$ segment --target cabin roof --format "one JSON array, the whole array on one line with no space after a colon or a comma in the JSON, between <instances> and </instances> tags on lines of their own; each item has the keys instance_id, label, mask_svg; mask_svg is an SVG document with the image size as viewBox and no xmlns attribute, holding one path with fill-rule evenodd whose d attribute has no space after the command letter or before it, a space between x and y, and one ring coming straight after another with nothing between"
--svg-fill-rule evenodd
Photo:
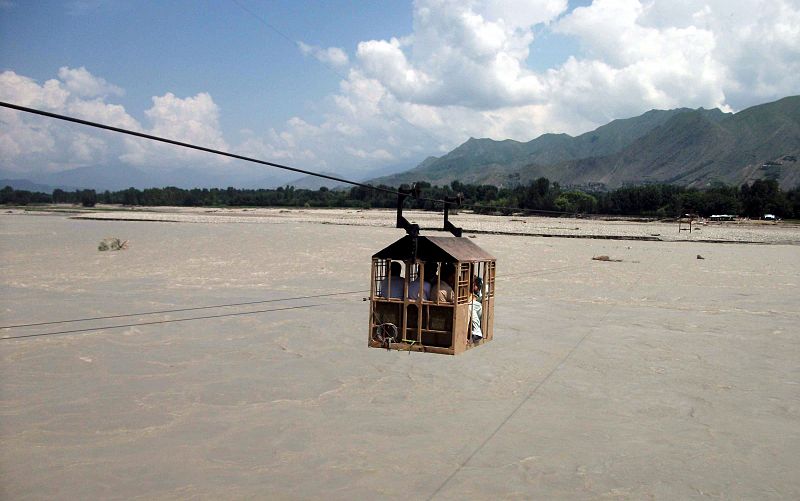
<instances>
[{"instance_id":1,"label":"cabin roof","mask_svg":"<svg viewBox=\"0 0 800 501\"><path fill-rule=\"evenodd\" d=\"M417 257L424 261L436 261L440 262L449 261L471 262L486 261L494 261L496 258L468 239L459 237L436 237L418 236ZM374 258L400 260L413 259L413 237L407 235L372 256Z\"/></svg>"}]
</instances>

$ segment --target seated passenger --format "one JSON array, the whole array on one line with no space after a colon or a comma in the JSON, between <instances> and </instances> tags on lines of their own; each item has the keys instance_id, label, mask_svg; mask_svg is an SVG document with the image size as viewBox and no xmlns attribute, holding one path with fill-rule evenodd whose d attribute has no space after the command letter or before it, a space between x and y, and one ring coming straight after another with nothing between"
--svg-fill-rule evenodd
<instances>
[{"instance_id":1,"label":"seated passenger","mask_svg":"<svg viewBox=\"0 0 800 501\"><path fill-rule=\"evenodd\" d=\"M473 289L473 293L477 300L482 303L483 291L482 292L483 280L480 276L473 276L473 282L474 280ZM476 289L477 286L477 291Z\"/></svg>"},{"instance_id":2,"label":"seated passenger","mask_svg":"<svg viewBox=\"0 0 800 501\"><path fill-rule=\"evenodd\" d=\"M441 269L441 279L437 280L435 276L432 285L433 293L432 297L434 301L449 303L454 303L455 299L453 288L455 281L455 266L451 263L443 263Z\"/></svg>"},{"instance_id":3,"label":"seated passenger","mask_svg":"<svg viewBox=\"0 0 800 501\"><path fill-rule=\"evenodd\" d=\"M475 343L479 342L483 337L481 326L482 314L481 287L481 279L473 275L471 283L471 293L469 302L470 306L471 323L470 342Z\"/></svg>"},{"instance_id":4,"label":"seated passenger","mask_svg":"<svg viewBox=\"0 0 800 501\"><path fill-rule=\"evenodd\" d=\"M404 283L404 279L401 274L402 272L402 264L398 261L392 261L390 268L390 276L380 282L380 289L379 296L384 297L388 297L394 299L403 299Z\"/></svg>"},{"instance_id":5,"label":"seated passenger","mask_svg":"<svg viewBox=\"0 0 800 501\"><path fill-rule=\"evenodd\" d=\"M409 283L408 292L408 298L414 300L418 299L419 295L420 284L420 280L419 275L417 278ZM423 281L423 292L422 299L427 301L430 297L431 285L427 281Z\"/></svg>"}]
</instances>

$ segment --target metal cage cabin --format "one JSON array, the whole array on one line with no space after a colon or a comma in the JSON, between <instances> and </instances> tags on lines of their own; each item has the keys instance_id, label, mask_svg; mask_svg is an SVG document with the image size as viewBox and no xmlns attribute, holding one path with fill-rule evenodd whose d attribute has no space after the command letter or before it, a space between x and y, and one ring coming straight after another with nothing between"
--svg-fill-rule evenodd
<instances>
[{"instance_id":1,"label":"metal cage cabin","mask_svg":"<svg viewBox=\"0 0 800 501\"><path fill-rule=\"evenodd\" d=\"M468 239L460 237L461 230L448 223L445 206L445 228L458 236L446 237L418 236L419 226L409 224L402 216L402 196L398 201L398 227L406 227L408 234L372 256L370 298L369 347L456 355L491 340L493 336L496 258Z\"/></svg>"}]
</instances>

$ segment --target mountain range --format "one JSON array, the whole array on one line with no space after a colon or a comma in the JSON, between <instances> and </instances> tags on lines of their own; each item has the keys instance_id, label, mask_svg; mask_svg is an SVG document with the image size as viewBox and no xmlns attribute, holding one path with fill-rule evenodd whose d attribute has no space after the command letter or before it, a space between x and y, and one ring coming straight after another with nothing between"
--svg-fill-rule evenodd
<instances>
[{"instance_id":1,"label":"mountain range","mask_svg":"<svg viewBox=\"0 0 800 501\"><path fill-rule=\"evenodd\" d=\"M717 109L695 109L651 110L637 117L615 120L594 130L574 137L567 134L545 134L527 142L472 138L441 157L429 157L410 170L399 164L372 171L369 183L394 186L419 181L445 186L453 181L509 187L527 183L542 176L563 186L603 190L632 184L665 183L700 188L719 182L736 186L757 179L776 179L785 190L800 185L800 96L793 96L733 113L725 113ZM0 170L0 184L35 191L50 191L54 188L69 190L88 188L103 190L173 186L184 188L220 187L265 188L287 185L310 189L344 187L333 181L308 176L294 179L290 173L272 170L212 171L188 168L140 169L122 163L114 165L92 165L51 173L28 174L23 180L18 172Z\"/></svg>"},{"instance_id":2,"label":"mountain range","mask_svg":"<svg viewBox=\"0 0 800 501\"><path fill-rule=\"evenodd\" d=\"M756 106L735 113L725 113L717 109L695 109L651 110L637 117L615 120L594 130L575 137L565 134L545 134L527 142L471 138L444 156L430 157L409 171L374 179L370 182L395 186L420 180L441 186L456 180L464 183L509 186L525 184L539 177L545 177L564 186L598 189L610 189L633 184L664 183L701 188L718 182L735 185L758 179L776 179L783 188L794 188L800 181L800 96L791 96L774 102Z\"/></svg>"},{"instance_id":3,"label":"mountain range","mask_svg":"<svg viewBox=\"0 0 800 501\"><path fill-rule=\"evenodd\" d=\"M273 173L267 169L261 173L252 173L210 172L204 169L186 168L178 168L155 170L145 170L120 163L110 165L95 165L79 167L58 172L29 174L22 178L19 173L0 170L0 186L9 185L16 189L49 192L56 188L71 191L78 189L88 189L117 191L131 187L140 188L175 186L182 188L225 188L229 186L251 188L275 187L286 184L291 184L291 176L281 172Z\"/></svg>"},{"instance_id":4,"label":"mountain range","mask_svg":"<svg viewBox=\"0 0 800 501\"><path fill-rule=\"evenodd\" d=\"M155 187L173 186L186 189L197 188L226 188L230 186L238 188L273 188L290 185L300 189L317 190L322 187L333 189L342 189L349 186L332 180L307 175L298 178L296 174L276 169L259 167L247 170L213 172L202 168L176 168L142 169L118 162L113 164L83 166L56 172L22 174L0 168L0 188L8 185L15 189L50 193L56 188L71 192L77 189L87 189L119 191L132 187L141 189ZM410 164L394 164L371 170L371 176L400 172L408 169ZM338 173L322 172L331 176L340 177ZM355 180L364 181L363 175Z\"/></svg>"}]
</instances>

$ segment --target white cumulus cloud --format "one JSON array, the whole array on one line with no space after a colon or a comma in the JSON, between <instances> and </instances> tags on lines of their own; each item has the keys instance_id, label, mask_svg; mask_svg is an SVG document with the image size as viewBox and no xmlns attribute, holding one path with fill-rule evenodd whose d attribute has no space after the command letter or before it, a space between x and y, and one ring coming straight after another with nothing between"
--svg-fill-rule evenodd
<instances>
[{"instance_id":1,"label":"white cumulus cloud","mask_svg":"<svg viewBox=\"0 0 800 501\"><path fill-rule=\"evenodd\" d=\"M223 138L219 123L219 109L208 93L200 93L193 97L179 98L170 93L152 98L153 106L144 112L152 125L147 132L152 135L220 150L228 150L228 145ZM128 139L129 149L119 158L129 163L140 166L156 165L168 162L186 163L196 161L205 163L214 162L226 162L220 157L213 157L207 153L176 146L156 144L146 140Z\"/></svg>"},{"instance_id":2,"label":"white cumulus cloud","mask_svg":"<svg viewBox=\"0 0 800 501\"><path fill-rule=\"evenodd\" d=\"M794 0L594 0L591 5L570 10L563 0L417 0L414 4L413 32L381 40L360 41L350 68L323 121L317 124L312 150L333 168L337 165L363 170L380 163L365 152L384 151L399 162L423 152L444 152L472 136L526 141L546 132L582 133L614 119L638 115L652 108L703 107L732 111L800 92L800 7ZM577 42L580 50L545 71L531 69L531 50L539 32Z\"/></svg>"},{"instance_id":3,"label":"white cumulus cloud","mask_svg":"<svg viewBox=\"0 0 800 501\"><path fill-rule=\"evenodd\" d=\"M108 97L123 95L123 90L83 68L62 67L58 73L59 78L48 80L41 84L30 78L11 71L0 72L0 99L7 102L93 121L109 125L218 149L227 149L218 121L219 109L207 92L180 99L171 93L153 97L153 106L144 112L150 124L142 125L120 105L108 101ZM100 131L2 108L0 117L5 126L0 131L0 153L3 159L2 168L19 172L35 170L55 171L108 162L121 162L148 168L189 165L218 166L226 162L220 158L174 146L160 145L147 140Z\"/></svg>"},{"instance_id":4,"label":"white cumulus cloud","mask_svg":"<svg viewBox=\"0 0 800 501\"><path fill-rule=\"evenodd\" d=\"M347 67L349 63L349 58L347 54L343 49L336 47L323 48L316 46L307 44L303 42L298 42L298 47L303 54L307 56L311 56L323 63L330 66L334 69L339 69Z\"/></svg>"},{"instance_id":5,"label":"white cumulus cloud","mask_svg":"<svg viewBox=\"0 0 800 501\"><path fill-rule=\"evenodd\" d=\"M377 80L400 100L406 102L439 106L464 106L477 109L487 109L526 104L545 98L541 78L525 66L534 37L532 29L535 24L551 22L566 9L566 2L549 0L532 0L525 2L502 2L498 0L487 3L441 0L421 0L415 3L414 32L411 36L380 40L365 41L359 44L357 54L358 62L366 75Z\"/></svg>"},{"instance_id":6,"label":"white cumulus cloud","mask_svg":"<svg viewBox=\"0 0 800 501\"><path fill-rule=\"evenodd\" d=\"M84 66L76 69L66 67L60 67L58 74L59 78L68 92L74 95L87 98L98 97L106 97L110 95L123 95L124 91L119 87L109 83L104 79L91 74Z\"/></svg>"},{"instance_id":7,"label":"white cumulus cloud","mask_svg":"<svg viewBox=\"0 0 800 501\"><path fill-rule=\"evenodd\" d=\"M357 177L367 177L373 169L389 164L410 166L427 155L445 153L471 136L527 141L545 132L582 133L616 118L635 116L653 108L714 107L736 111L752 105L800 93L800 7L796 0L595 0L588 6L570 9L565 0L415 0L412 32L357 43L350 55L342 48L297 44L303 54L321 61L343 75L337 91L313 107L322 112L318 119L298 116L266 131L249 133L243 142L230 148L246 155ZM19 104L53 110L222 149L228 149L219 121L221 111L208 93L180 97L168 92L154 98L140 125L115 99L124 90L82 68L64 68L53 79L40 83L10 70L0 74L0 98ZM7 166L23 166L37 160L53 169L110 158L142 166L153 164L221 164L216 160L134 139L121 140L84 132L77 134L70 128L3 110L0 149ZM549 37L579 48L545 70L531 64Z\"/></svg>"}]
</instances>

